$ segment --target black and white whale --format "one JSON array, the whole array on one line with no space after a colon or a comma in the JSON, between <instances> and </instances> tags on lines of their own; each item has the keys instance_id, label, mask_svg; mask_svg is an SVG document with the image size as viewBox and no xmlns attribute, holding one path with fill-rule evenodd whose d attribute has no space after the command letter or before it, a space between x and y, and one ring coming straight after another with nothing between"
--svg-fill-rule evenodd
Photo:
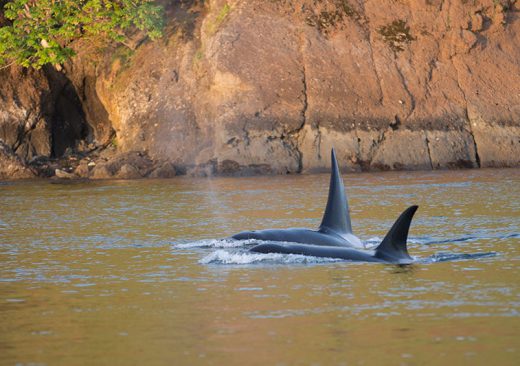
<instances>
[{"instance_id":1,"label":"black and white whale","mask_svg":"<svg viewBox=\"0 0 520 366\"><path fill-rule=\"evenodd\" d=\"M398 264L411 264L415 260L408 254L407 245L407 240L410 224L418 206L411 206L402 213L393 225L381 243L373 250L361 250L350 248L331 246L323 246L304 244L276 243L270 243L260 244L250 249L251 252L262 253L273 253L294 254L319 257L334 258L356 261Z\"/></svg>"},{"instance_id":2,"label":"black and white whale","mask_svg":"<svg viewBox=\"0 0 520 366\"><path fill-rule=\"evenodd\" d=\"M365 248L360 239L353 234L351 226L348 204L334 149L331 150L331 174L328 200L324 215L320 226L318 230L314 230L301 228L277 229L272 229L253 231L245 231L232 236L232 238L239 240L255 239L265 241L271 241L288 242L326 246L336 247Z\"/></svg>"}]
</instances>

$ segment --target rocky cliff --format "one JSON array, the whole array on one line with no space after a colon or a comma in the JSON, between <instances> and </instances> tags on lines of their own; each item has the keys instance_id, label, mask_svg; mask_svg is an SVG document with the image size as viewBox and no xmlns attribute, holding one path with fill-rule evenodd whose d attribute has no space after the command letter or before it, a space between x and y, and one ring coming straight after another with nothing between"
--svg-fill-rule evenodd
<instances>
[{"instance_id":1,"label":"rocky cliff","mask_svg":"<svg viewBox=\"0 0 520 366\"><path fill-rule=\"evenodd\" d=\"M53 175L56 168L62 176L134 178L144 176L172 176L176 174L260 174L318 171L328 167L330 147L334 146L344 170L440 169L444 168L520 166L520 10L516 0L227 0L167 2L168 25L163 40L152 43L136 34L128 46L108 47L100 54L79 41L76 56L60 73L49 67L42 71L29 71L13 67L0 71L0 137L9 151L16 153L25 176L31 167L35 174Z\"/></svg>"}]
</instances>

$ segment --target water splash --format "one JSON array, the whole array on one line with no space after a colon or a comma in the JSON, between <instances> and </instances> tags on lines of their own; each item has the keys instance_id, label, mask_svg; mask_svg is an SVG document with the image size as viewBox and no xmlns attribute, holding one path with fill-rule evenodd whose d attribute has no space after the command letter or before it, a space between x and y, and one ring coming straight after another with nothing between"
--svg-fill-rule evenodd
<instances>
[{"instance_id":1,"label":"water splash","mask_svg":"<svg viewBox=\"0 0 520 366\"><path fill-rule=\"evenodd\" d=\"M350 262L346 260L338 258L326 258L295 254L267 253L257 253L246 251L230 251L219 249L207 255L198 261L201 264L257 264L261 263L278 264L310 264L321 263L344 262ZM496 252L472 253L460 253L440 252L424 258L414 257L416 264L428 264L442 262L450 262L494 257L498 255ZM226 248L224 247L214 247L212 248ZM238 248L236 246L227 248Z\"/></svg>"},{"instance_id":2,"label":"water splash","mask_svg":"<svg viewBox=\"0 0 520 366\"><path fill-rule=\"evenodd\" d=\"M344 262L344 259L334 258L326 258L310 256L291 254L269 253L265 254L261 253L255 253L247 251L238 251L232 252L221 249L213 252L199 260L199 264L218 264L233 265L256 264L264 263L285 265L288 264L316 264L321 263ZM455 253L441 252L425 258L415 258L417 264L428 264L442 262L468 260L487 258L498 256L496 252L473 253Z\"/></svg>"},{"instance_id":3,"label":"water splash","mask_svg":"<svg viewBox=\"0 0 520 366\"><path fill-rule=\"evenodd\" d=\"M268 254L248 252L231 252L224 250L218 250L199 260L199 263L204 264L224 264L228 265L232 264L236 264L240 265L249 264L267 263L274 264L309 264L326 263L342 261L341 259L327 258L320 258L316 257L292 254L266 253Z\"/></svg>"},{"instance_id":4,"label":"water splash","mask_svg":"<svg viewBox=\"0 0 520 366\"><path fill-rule=\"evenodd\" d=\"M205 248L239 248L248 246L254 244L258 244L260 241L252 239L244 240L237 240L227 238L229 239L208 239L191 242L174 244L173 247L177 249L182 249Z\"/></svg>"},{"instance_id":5,"label":"water splash","mask_svg":"<svg viewBox=\"0 0 520 366\"><path fill-rule=\"evenodd\" d=\"M237 265L265 263L276 264L301 264L324 263L343 261L343 259L335 258L325 258L310 256L290 254L270 253L265 254L249 252L247 249L253 245L261 244L266 242L254 239L242 240L228 239L208 239L185 243L174 244L174 249L218 249L199 260L199 264L214 264ZM467 260L493 257L498 254L494 252L464 253L440 252L424 258L414 257L415 263L422 264L428 264L442 262ZM409 242L414 244L425 245L456 241L457 240L436 241L429 238L409 238ZM364 242L366 249L372 249L378 246L382 239L378 237L372 237ZM221 249L237 249L234 251L227 251ZM286 242L282 243L291 244Z\"/></svg>"},{"instance_id":6,"label":"water splash","mask_svg":"<svg viewBox=\"0 0 520 366\"><path fill-rule=\"evenodd\" d=\"M272 243L269 241L264 241L256 239L237 240L235 239L228 238L224 239L205 239L197 241L184 243L177 243L173 245L173 248L178 249L211 248L240 248L247 247L264 243ZM366 249L371 249L375 247L381 243L382 239L378 237L373 237L363 242ZM287 244L295 244L290 242L281 241L276 243Z\"/></svg>"}]
</instances>

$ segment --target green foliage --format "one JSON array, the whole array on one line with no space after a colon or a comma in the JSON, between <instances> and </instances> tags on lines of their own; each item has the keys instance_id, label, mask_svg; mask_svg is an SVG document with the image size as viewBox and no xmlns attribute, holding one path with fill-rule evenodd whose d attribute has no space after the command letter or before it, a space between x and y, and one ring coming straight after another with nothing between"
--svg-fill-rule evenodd
<instances>
[{"instance_id":1,"label":"green foliage","mask_svg":"<svg viewBox=\"0 0 520 366\"><path fill-rule=\"evenodd\" d=\"M87 37L100 37L122 43L126 38L125 31L136 28L145 32L152 39L159 38L162 34L163 22L163 8L150 0L116 0L112 1L96 0L13 0L7 2L4 7L4 17L8 20L8 24L0 27L0 65L8 63L15 63L25 67L41 68L45 64L61 64L75 54L69 46L75 40Z\"/></svg>"}]
</instances>

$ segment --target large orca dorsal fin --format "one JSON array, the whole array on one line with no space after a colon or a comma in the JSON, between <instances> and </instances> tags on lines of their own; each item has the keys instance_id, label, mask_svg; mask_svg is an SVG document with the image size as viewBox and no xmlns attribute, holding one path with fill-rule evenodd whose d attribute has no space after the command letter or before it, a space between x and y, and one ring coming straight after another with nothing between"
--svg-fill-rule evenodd
<instances>
[{"instance_id":1,"label":"large orca dorsal fin","mask_svg":"<svg viewBox=\"0 0 520 366\"><path fill-rule=\"evenodd\" d=\"M335 152L333 148L331 151L331 174L328 201L319 231L327 231L331 230L339 234L348 233L352 233L350 215L344 187L340 174Z\"/></svg>"},{"instance_id":2,"label":"large orca dorsal fin","mask_svg":"<svg viewBox=\"0 0 520 366\"><path fill-rule=\"evenodd\" d=\"M407 241L409 229L412 219L419 206L414 205L406 209L395 222L379 246L375 250L375 257L392 263L405 264L413 263L413 259L409 256L407 248Z\"/></svg>"}]
</instances>

